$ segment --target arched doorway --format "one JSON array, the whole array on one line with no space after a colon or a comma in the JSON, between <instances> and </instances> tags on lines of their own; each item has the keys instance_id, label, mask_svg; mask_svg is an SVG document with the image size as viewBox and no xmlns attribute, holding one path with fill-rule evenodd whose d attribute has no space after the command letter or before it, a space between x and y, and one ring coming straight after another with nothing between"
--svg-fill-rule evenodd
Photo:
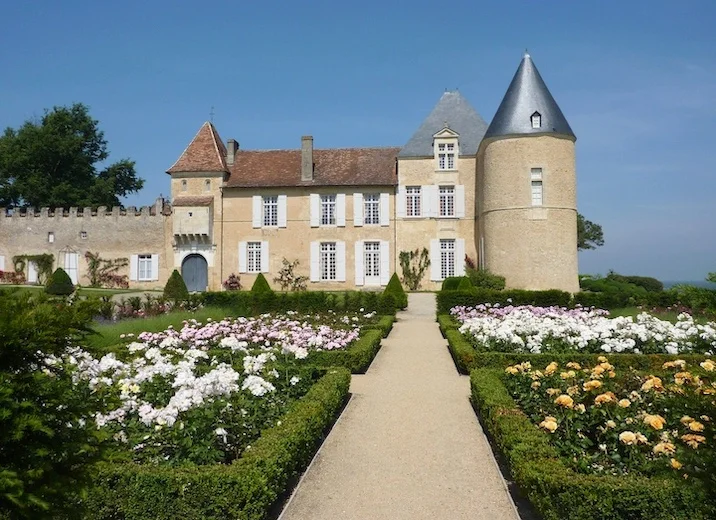
<instances>
[{"instance_id":1,"label":"arched doorway","mask_svg":"<svg viewBox=\"0 0 716 520\"><path fill-rule=\"evenodd\" d=\"M208 267L206 259L202 255L196 254L190 254L183 259L182 266L182 276L186 284L188 291L193 292L197 292L206 291L208 284Z\"/></svg>"}]
</instances>

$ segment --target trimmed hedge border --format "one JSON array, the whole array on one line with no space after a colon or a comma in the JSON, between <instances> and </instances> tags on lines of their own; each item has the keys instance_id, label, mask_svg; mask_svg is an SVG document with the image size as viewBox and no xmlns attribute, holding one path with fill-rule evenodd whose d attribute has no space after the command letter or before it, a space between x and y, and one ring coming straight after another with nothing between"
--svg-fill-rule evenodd
<instances>
[{"instance_id":1,"label":"trimmed hedge border","mask_svg":"<svg viewBox=\"0 0 716 520\"><path fill-rule=\"evenodd\" d=\"M518 407L503 384L503 372L495 369L478 369L471 372L471 397L483 424L506 461L515 482L545 520L617 520L621 519L648 520L691 520L716 518L716 510L698 486L691 482L683 484L675 480L634 476L625 477L586 475L575 472L560 460L556 451L550 444L548 434L540 431Z\"/></svg>"},{"instance_id":2,"label":"trimmed hedge border","mask_svg":"<svg viewBox=\"0 0 716 520\"><path fill-rule=\"evenodd\" d=\"M348 369L354 374L363 374L368 368L379 350L381 346L381 342L384 332L382 329L368 329L354 344L344 350L333 350L311 351L306 361L313 365L321 367L343 367Z\"/></svg>"},{"instance_id":3,"label":"trimmed hedge border","mask_svg":"<svg viewBox=\"0 0 716 520\"><path fill-rule=\"evenodd\" d=\"M697 364L708 357L704 355L694 354L673 355L669 354L640 354L618 353L565 353L561 354L551 353L536 354L522 353L478 352L467 338L459 331L457 326L450 316L440 315L439 320L444 337L448 340L449 350L459 372L463 374L469 374L472 369L481 368L494 368L503 369L508 366L528 361L537 366L546 366L551 360L562 364L572 361L582 364L597 364L597 356L609 356L610 363L621 369L655 370L660 369L664 362L683 358L688 364Z\"/></svg>"},{"instance_id":4,"label":"trimmed hedge border","mask_svg":"<svg viewBox=\"0 0 716 520\"><path fill-rule=\"evenodd\" d=\"M263 520L279 498L288 491L288 487L309 463L328 429L332 426L348 397L350 373L345 368L331 368L313 386L302 399L292 405L278 425L266 430L244 455L233 464L190 467L154 467L131 464L101 464L93 478L94 484L86 501L90 518L94 520L122 519L126 520L215 519L232 518L246 520Z\"/></svg>"},{"instance_id":5,"label":"trimmed hedge border","mask_svg":"<svg viewBox=\"0 0 716 520\"><path fill-rule=\"evenodd\" d=\"M381 330L383 338L387 338L391 331L396 320L396 317L393 315L383 315L385 316L380 316L378 322L375 324L364 327L364 330L368 330L375 329Z\"/></svg>"}]
</instances>

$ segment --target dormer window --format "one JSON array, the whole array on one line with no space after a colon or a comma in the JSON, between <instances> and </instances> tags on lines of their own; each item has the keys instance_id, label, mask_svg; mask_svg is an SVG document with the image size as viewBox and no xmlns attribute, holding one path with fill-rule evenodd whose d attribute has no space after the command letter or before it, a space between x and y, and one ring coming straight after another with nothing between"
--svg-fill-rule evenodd
<instances>
[{"instance_id":1,"label":"dormer window","mask_svg":"<svg viewBox=\"0 0 716 520\"><path fill-rule=\"evenodd\" d=\"M459 155L459 145L458 140L460 135L446 126L440 131L433 135L433 143L436 165L436 170L441 171L451 171L457 169L457 159Z\"/></svg>"},{"instance_id":2,"label":"dormer window","mask_svg":"<svg viewBox=\"0 0 716 520\"><path fill-rule=\"evenodd\" d=\"M438 146L438 166L440 170L451 170L455 169L455 147L454 143L439 143Z\"/></svg>"},{"instance_id":3,"label":"dormer window","mask_svg":"<svg viewBox=\"0 0 716 520\"><path fill-rule=\"evenodd\" d=\"M537 129L541 128L541 114L538 112L534 112L531 117L531 124L533 129Z\"/></svg>"}]
</instances>

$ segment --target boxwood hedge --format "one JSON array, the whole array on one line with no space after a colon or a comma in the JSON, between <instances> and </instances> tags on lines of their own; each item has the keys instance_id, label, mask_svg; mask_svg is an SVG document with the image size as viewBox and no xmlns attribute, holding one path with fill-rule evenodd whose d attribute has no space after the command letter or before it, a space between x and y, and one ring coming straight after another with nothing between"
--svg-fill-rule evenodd
<instances>
[{"instance_id":1,"label":"boxwood hedge","mask_svg":"<svg viewBox=\"0 0 716 520\"><path fill-rule=\"evenodd\" d=\"M183 467L156 467L131 464L118 464L104 463L95 470L94 485L85 501L88 512L86 518L96 520L122 519L126 520L221 519L264 520L271 509L305 468L347 400L350 380L349 371L343 368L330 368L301 400L292 405L279 424L263 432L261 436L241 458L231 465L222 465Z\"/></svg>"},{"instance_id":2,"label":"boxwood hedge","mask_svg":"<svg viewBox=\"0 0 716 520\"><path fill-rule=\"evenodd\" d=\"M716 517L716 506L708 501L704 492L695 482L661 478L649 478L633 475L623 477L587 475L574 472L559 459L556 451L549 443L548 434L542 432L523 414L509 394L502 381L503 372L495 369L478 369L471 372L471 396L484 427L509 466L513 479L544 520L617 520L621 519L646 520L703 520Z\"/></svg>"},{"instance_id":3,"label":"boxwood hedge","mask_svg":"<svg viewBox=\"0 0 716 520\"><path fill-rule=\"evenodd\" d=\"M383 335L383 330L379 329L367 329L357 341L346 349L342 350L333 350L311 351L306 362L319 366L327 367L331 366L344 367L348 369L355 374L362 374L367 370L380 348Z\"/></svg>"}]
</instances>

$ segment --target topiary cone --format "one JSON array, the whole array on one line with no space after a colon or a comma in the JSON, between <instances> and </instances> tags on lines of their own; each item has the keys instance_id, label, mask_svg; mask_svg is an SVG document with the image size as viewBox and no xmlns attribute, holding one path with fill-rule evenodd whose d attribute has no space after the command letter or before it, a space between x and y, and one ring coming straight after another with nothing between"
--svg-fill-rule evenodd
<instances>
[{"instance_id":1,"label":"topiary cone","mask_svg":"<svg viewBox=\"0 0 716 520\"><path fill-rule=\"evenodd\" d=\"M274 292L271 288L263 274L264 273L259 273L254 282L251 289L251 293L261 293Z\"/></svg>"},{"instance_id":2,"label":"topiary cone","mask_svg":"<svg viewBox=\"0 0 716 520\"><path fill-rule=\"evenodd\" d=\"M189 296L189 292L181 274L175 269L168 280L164 288L164 297L175 300L186 300Z\"/></svg>"},{"instance_id":3,"label":"topiary cone","mask_svg":"<svg viewBox=\"0 0 716 520\"><path fill-rule=\"evenodd\" d=\"M52 295L57 295L66 296L72 294L75 289L73 284L69 276L64 269L58 267L49 278L45 288L45 292Z\"/></svg>"}]
</instances>

